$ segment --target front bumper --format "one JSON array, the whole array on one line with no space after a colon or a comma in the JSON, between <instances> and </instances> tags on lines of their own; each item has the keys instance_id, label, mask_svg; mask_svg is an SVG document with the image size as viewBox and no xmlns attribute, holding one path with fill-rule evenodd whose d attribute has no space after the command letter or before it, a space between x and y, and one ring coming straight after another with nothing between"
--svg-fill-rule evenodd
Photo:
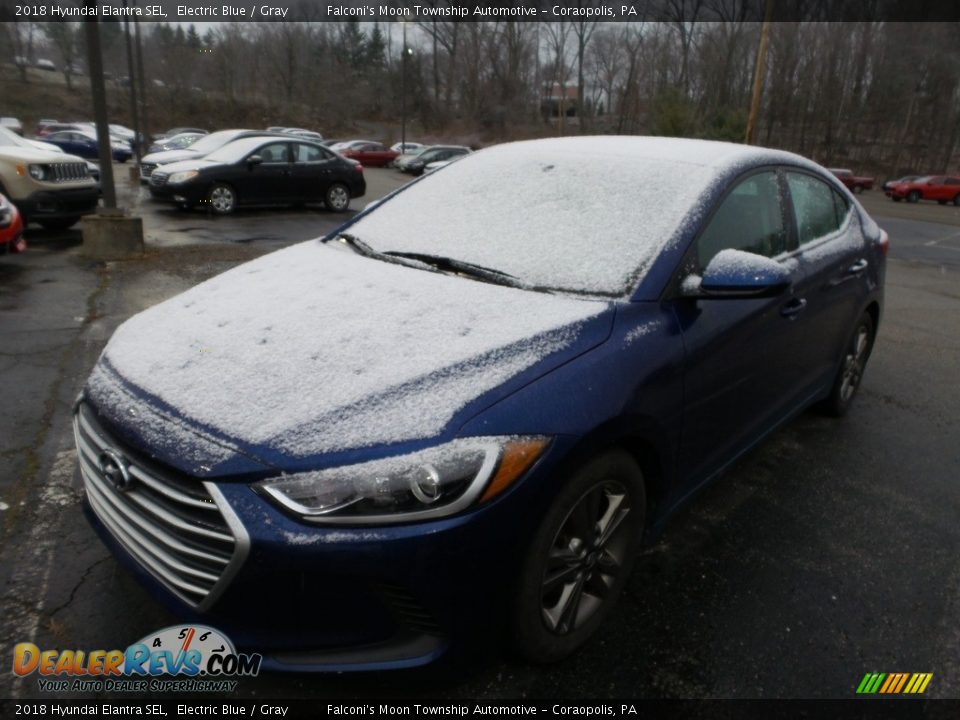
<instances>
[{"instance_id":1,"label":"front bumper","mask_svg":"<svg viewBox=\"0 0 960 720\"><path fill-rule=\"evenodd\" d=\"M194 183L189 183L174 185L165 184L156 185L152 179L148 184L149 191L153 199L165 202L173 202L179 204L196 205L201 203L206 199L207 191L205 187L201 187Z\"/></svg>"},{"instance_id":2,"label":"front bumper","mask_svg":"<svg viewBox=\"0 0 960 720\"><path fill-rule=\"evenodd\" d=\"M0 228L0 255L10 253L14 253L23 252L26 248L26 243L23 237L23 226L21 218L14 210L14 215L10 223L7 227Z\"/></svg>"},{"instance_id":3,"label":"front bumper","mask_svg":"<svg viewBox=\"0 0 960 720\"><path fill-rule=\"evenodd\" d=\"M96 186L92 183L89 187L54 190L43 190L35 192L24 199L18 199L14 202L21 214L33 220L78 217L95 211L99 201L99 194Z\"/></svg>"},{"instance_id":4,"label":"front bumper","mask_svg":"<svg viewBox=\"0 0 960 720\"><path fill-rule=\"evenodd\" d=\"M91 479L84 477L87 515L103 540L152 593L180 618L205 622L226 632L241 649L262 653L265 668L292 672L377 670L419 666L437 660L454 644L478 645L498 637L503 613L518 568L519 548L525 547L532 530L530 493L513 492L469 514L414 524L377 527L317 526L289 517L243 482L202 482L237 522L243 535L243 559L210 601L187 598L141 561L103 512L104 491L117 492L103 483L91 489ZM138 463L138 453L118 442L110 435L109 444Z\"/></svg>"}]
</instances>

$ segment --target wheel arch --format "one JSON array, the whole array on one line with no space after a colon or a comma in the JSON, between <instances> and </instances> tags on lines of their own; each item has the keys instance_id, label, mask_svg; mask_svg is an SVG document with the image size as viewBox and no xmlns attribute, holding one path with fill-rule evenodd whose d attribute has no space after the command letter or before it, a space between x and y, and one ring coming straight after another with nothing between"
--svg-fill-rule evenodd
<instances>
[{"instance_id":1,"label":"wheel arch","mask_svg":"<svg viewBox=\"0 0 960 720\"><path fill-rule=\"evenodd\" d=\"M564 475L571 473L590 459L610 450L621 450L627 453L638 465L643 475L646 505L645 535L649 535L662 518L667 508L666 502L673 472L665 432L651 419L641 417L615 420L598 427L583 437L569 450L563 464L568 470Z\"/></svg>"}]
</instances>

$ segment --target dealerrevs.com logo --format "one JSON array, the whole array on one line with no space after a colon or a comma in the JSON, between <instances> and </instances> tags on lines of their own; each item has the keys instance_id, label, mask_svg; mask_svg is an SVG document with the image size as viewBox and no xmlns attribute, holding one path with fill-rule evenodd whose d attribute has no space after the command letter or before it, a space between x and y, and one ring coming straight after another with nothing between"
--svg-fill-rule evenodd
<instances>
[{"instance_id":1,"label":"dealerrevs.com logo","mask_svg":"<svg viewBox=\"0 0 960 720\"><path fill-rule=\"evenodd\" d=\"M13 674L23 677L36 673L41 691L215 691L233 691L237 684L236 677L253 677L259 674L262 655L238 653L230 639L212 627L192 625L169 627L147 636L123 650L42 650L34 643L20 643L14 647ZM178 679L163 679L171 675Z\"/></svg>"}]
</instances>

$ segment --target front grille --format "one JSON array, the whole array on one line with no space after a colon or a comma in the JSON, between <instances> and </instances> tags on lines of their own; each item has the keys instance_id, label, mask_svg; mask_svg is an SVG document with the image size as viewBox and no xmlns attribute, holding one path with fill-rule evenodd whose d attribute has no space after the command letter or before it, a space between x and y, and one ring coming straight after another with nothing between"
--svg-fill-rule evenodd
<instances>
[{"instance_id":1,"label":"front grille","mask_svg":"<svg viewBox=\"0 0 960 720\"><path fill-rule=\"evenodd\" d=\"M81 405L74 419L74 430L83 480L89 503L99 519L121 545L154 577L187 602L204 609L210 606L229 582L246 555L248 543L245 531L214 485L178 476L135 458L100 427L87 406ZM108 464L108 450L123 458L132 481L128 489L120 491L106 476L101 467Z\"/></svg>"},{"instance_id":2,"label":"front grille","mask_svg":"<svg viewBox=\"0 0 960 720\"><path fill-rule=\"evenodd\" d=\"M50 165L51 174L50 179L53 182L73 182L86 179L90 176L88 170L86 163L55 163Z\"/></svg>"},{"instance_id":3,"label":"front grille","mask_svg":"<svg viewBox=\"0 0 960 720\"><path fill-rule=\"evenodd\" d=\"M166 184L168 178L168 174L163 172L155 171L150 174L150 182L151 186L156 187L161 187Z\"/></svg>"},{"instance_id":4,"label":"front grille","mask_svg":"<svg viewBox=\"0 0 960 720\"><path fill-rule=\"evenodd\" d=\"M157 166L156 164L142 163L140 165L140 177L145 180L149 180L151 177L151 175Z\"/></svg>"}]
</instances>

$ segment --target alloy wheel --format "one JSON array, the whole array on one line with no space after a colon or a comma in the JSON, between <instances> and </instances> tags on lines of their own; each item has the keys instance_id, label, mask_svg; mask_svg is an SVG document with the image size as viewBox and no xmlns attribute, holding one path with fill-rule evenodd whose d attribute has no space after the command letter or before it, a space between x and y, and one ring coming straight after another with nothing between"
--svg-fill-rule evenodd
<instances>
[{"instance_id":1,"label":"alloy wheel","mask_svg":"<svg viewBox=\"0 0 960 720\"><path fill-rule=\"evenodd\" d=\"M862 323L858 328L853 342L844 359L844 363L840 394L841 400L845 403L851 399L860 383L865 368L869 347L869 329Z\"/></svg>"},{"instance_id":2,"label":"alloy wheel","mask_svg":"<svg viewBox=\"0 0 960 720\"><path fill-rule=\"evenodd\" d=\"M550 547L541 586L541 615L547 630L558 635L566 635L580 628L596 614L609 596L629 551L630 539L623 521L631 511L629 492L621 482L611 480L599 483L585 493L567 515Z\"/></svg>"},{"instance_id":3,"label":"alloy wheel","mask_svg":"<svg viewBox=\"0 0 960 720\"><path fill-rule=\"evenodd\" d=\"M213 209L218 213L225 214L232 211L235 203L235 198L234 194L230 188L221 185L216 187L211 191L210 198L210 203Z\"/></svg>"}]
</instances>

